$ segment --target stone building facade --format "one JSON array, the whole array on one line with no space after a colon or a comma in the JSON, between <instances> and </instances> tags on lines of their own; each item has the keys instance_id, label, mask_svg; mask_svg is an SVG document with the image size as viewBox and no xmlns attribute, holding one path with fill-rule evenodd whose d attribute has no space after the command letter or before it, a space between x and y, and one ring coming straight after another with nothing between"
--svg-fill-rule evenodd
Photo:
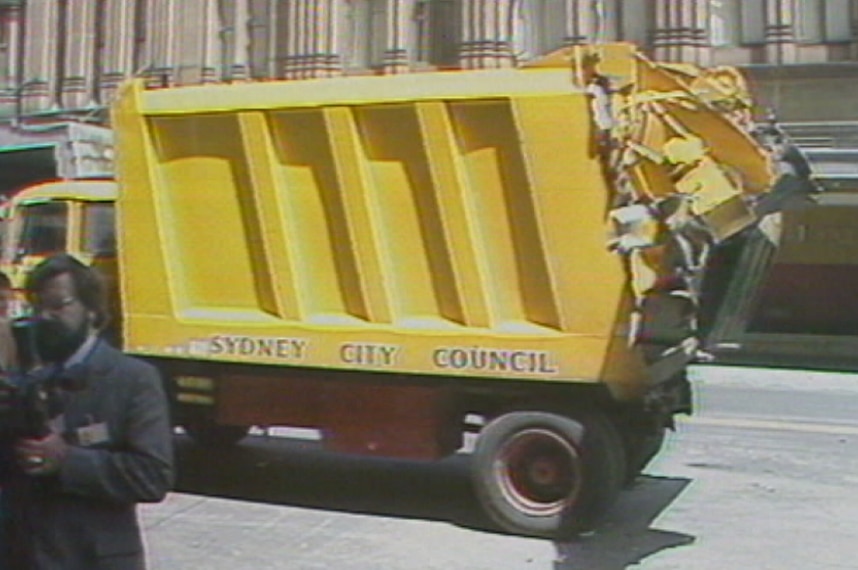
<instances>
[{"instance_id":1,"label":"stone building facade","mask_svg":"<svg viewBox=\"0 0 858 570\"><path fill-rule=\"evenodd\" d=\"M858 9L855 0L0 0L0 21L2 25L2 77L9 88L21 87L27 110L37 110L54 105L71 108L108 98L118 81L130 75L158 75L170 84L230 80L315 77L354 72L400 73L435 67L505 67L568 44L624 40L640 44L657 59L708 64L815 64L858 60L858 43L855 32Z\"/></svg>"}]
</instances>

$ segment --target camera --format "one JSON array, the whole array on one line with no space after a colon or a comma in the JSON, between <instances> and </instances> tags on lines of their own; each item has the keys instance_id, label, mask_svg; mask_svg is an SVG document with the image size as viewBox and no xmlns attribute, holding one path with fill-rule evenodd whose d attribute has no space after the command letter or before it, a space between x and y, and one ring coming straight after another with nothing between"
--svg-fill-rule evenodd
<instances>
[{"instance_id":1,"label":"camera","mask_svg":"<svg viewBox=\"0 0 858 570\"><path fill-rule=\"evenodd\" d=\"M12 332L17 349L20 372L0 371L0 440L7 441L20 438L42 438L50 432L49 421L62 412L63 403L60 389L76 384L75 377L83 378L83 375L76 375L76 368L65 371L40 366L34 349L32 319L24 317L12 321Z\"/></svg>"},{"instance_id":2,"label":"camera","mask_svg":"<svg viewBox=\"0 0 858 570\"><path fill-rule=\"evenodd\" d=\"M7 440L25 437L30 438L41 438L49 434L49 420L60 412L60 401L47 381L34 375L13 375L5 374L0 377L0 439Z\"/></svg>"},{"instance_id":3,"label":"camera","mask_svg":"<svg viewBox=\"0 0 858 570\"><path fill-rule=\"evenodd\" d=\"M86 362L76 363L67 368L42 365L35 350L33 319L28 317L21 317L12 321L11 328L18 355L19 372L0 371L0 441L21 438L42 438L50 432L50 421L62 413L64 405L64 392L74 392L86 388L88 376Z\"/></svg>"}]
</instances>

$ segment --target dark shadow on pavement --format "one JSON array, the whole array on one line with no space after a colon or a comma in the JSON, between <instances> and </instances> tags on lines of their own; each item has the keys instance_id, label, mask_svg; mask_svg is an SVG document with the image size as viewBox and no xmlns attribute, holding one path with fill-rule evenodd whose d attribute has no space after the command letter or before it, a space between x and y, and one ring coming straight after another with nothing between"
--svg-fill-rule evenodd
<instances>
[{"instance_id":1,"label":"dark shadow on pavement","mask_svg":"<svg viewBox=\"0 0 858 570\"><path fill-rule=\"evenodd\" d=\"M176 439L179 469L178 492L306 508L404 518L441 521L484 532L501 532L486 520L472 490L469 474L469 456L461 454L436 462L403 461L336 454L322 451L318 442L281 438L249 437L238 446L207 451L181 436ZM695 537L651 528L652 522L687 487L688 479L641 476L632 488L624 491L597 531L566 543L556 543L557 559L553 570L622 570L661 550L691 543Z\"/></svg>"},{"instance_id":2,"label":"dark shadow on pavement","mask_svg":"<svg viewBox=\"0 0 858 570\"><path fill-rule=\"evenodd\" d=\"M693 543L695 536L652 528L653 520L679 496L690 482L689 479L640 476L632 488L623 492L603 523L595 532L584 535L568 542L554 543L558 554L553 570L622 570L640 563L645 558L663 550Z\"/></svg>"},{"instance_id":3,"label":"dark shadow on pavement","mask_svg":"<svg viewBox=\"0 0 858 570\"><path fill-rule=\"evenodd\" d=\"M176 441L179 475L176 490L181 492L239 500L345 512L417 519L446 521L465 526L481 527L480 510L472 493L468 473L468 456L457 455L440 461L426 462L395 460L337 454L321 451L318 443L282 438L249 437L236 447L212 451L203 449L180 436Z\"/></svg>"}]
</instances>

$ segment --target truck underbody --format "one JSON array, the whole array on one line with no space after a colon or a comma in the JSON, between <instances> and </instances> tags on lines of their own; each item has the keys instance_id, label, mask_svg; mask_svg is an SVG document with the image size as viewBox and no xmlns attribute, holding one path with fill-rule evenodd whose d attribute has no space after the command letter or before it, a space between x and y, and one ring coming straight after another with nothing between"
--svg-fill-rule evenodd
<instances>
[{"instance_id":1,"label":"truck underbody","mask_svg":"<svg viewBox=\"0 0 858 570\"><path fill-rule=\"evenodd\" d=\"M437 460L461 450L467 433L480 433L472 459L472 474L483 504L503 530L552 538L577 532L594 525L619 488L633 480L659 448L675 413L690 412L690 389L683 375L652 389L647 398L621 403L600 383L557 383L495 379L474 379L244 365L229 365L166 359L152 359L170 381L176 423L201 444L215 447L234 444L246 435L250 427L297 427L317 429L326 451L414 460ZM597 469L598 479L582 478L583 469Z\"/></svg>"}]
</instances>

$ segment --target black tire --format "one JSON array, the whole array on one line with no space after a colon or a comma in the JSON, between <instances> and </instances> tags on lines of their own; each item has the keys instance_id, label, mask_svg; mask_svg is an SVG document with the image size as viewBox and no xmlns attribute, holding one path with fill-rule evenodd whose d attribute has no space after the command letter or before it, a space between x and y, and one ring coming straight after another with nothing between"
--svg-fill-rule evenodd
<instances>
[{"instance_id":1,"label":"black tire","mask_svg":"<svg viewBox=\"0 0 858 570\"><path fill-rule=\"evenodd\" d=\"M477 497L490 519L502 529L512 533L553 539L568 538L595 525L614 501L623 484L626 472L625 453L620 436L611 422L601 412L589 411L567 416L544 412L513 412L500 416L488 424L480 433L472 460L472 477Z\"/></svg>"},{"instance_id":2,"label":"black tire","mask_svg":"<svg viewBox=\"0 0 858 570\"><path fill-rule=\"evenodd\" d=\"M229 447L235 445L247 436L249 428L245 426L225 425L217 424L211 421L203 420L195 420L182 423L185 431L196 444L206 447Z\"/></svg>"}]
</instances>

